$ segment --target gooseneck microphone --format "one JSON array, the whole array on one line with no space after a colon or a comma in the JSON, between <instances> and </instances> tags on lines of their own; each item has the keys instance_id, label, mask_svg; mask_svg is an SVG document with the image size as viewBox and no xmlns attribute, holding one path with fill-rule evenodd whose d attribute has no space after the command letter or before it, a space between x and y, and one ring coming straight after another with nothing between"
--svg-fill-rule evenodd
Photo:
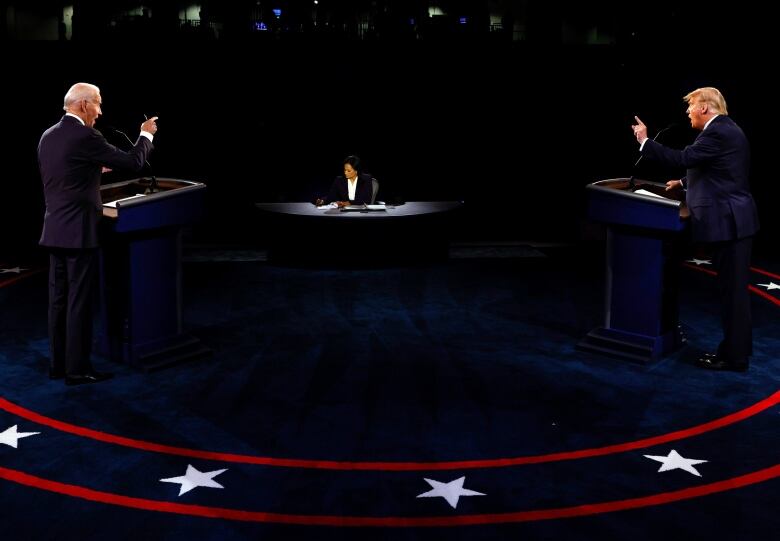
<instances>
[{"instance_id":1,"label":"gooseneck microphone","mask_svg":"<svg viewBox=\"0 0 780 541\"><path fill-rule=\"evenodd\" d=\"M151 181L149 187L145 190L145 194L155 193L160 191L155 175L153 173L152 168L149 162L145 159L144 161L150 173ZM114 132L123 136L127 140L131 147L135 145L129 137L125 132L115 127L110 125L106 125L107 128Z\"/></svg>"},{"instance_id":2,"label":"gooseneck microphone","mask_svg":"<svg viewBox=\"0 0 780 541\"><path fill-rule=\"evenodd\" d=\"M657 132L655 136L651 139L654 141L663 133L680 125L677 123L672 123ZM632 192L636 190L635 180L635 176L636 175L632 174L629 179L629 190ZM640 154L639 158L636 161L633 165L632 170L636 171L636 168L641 161L645 154Z\"/></svg>"}]
</instances>

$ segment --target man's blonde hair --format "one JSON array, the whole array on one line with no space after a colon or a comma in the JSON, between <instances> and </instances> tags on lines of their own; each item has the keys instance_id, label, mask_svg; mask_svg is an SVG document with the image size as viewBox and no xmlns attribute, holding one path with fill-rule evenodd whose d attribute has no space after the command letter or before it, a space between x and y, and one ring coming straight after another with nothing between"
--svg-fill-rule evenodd
<instances>
[{"instance_id":1,"label":"man's blonde hair","mask_svg":"<svg viewBox=\"0 0 780 541\"><path fill-rule=\"evenodd\" d=\"M704 87L694 90L683 97L684 101L689 104L692 102L702 102L707 103L710 109L716 113L722 115L728 115L727 107L725 99L719 90L713 87Z\"/></svg>"}]
</instances>

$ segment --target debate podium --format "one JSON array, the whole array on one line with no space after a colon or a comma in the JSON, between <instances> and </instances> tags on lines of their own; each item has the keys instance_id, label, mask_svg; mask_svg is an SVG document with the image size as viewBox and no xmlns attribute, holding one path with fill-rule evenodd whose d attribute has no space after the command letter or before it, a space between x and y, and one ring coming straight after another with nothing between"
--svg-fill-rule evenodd
<instances>
[{"instance_id":1,"label":"debate podium","mask_svg":"<svg viewBox=\"0 0 780 541\"><path fill-rule=\"evenodd\" d=\"M162 178L156 180L157 186L152 186L150 180L142 178L101 186L104 218L101 222L100 294L100 322L97 345L98 351L112 360L151 370L207 355L211 352L195 338L182 332L181 242L182 228L199 220L206 214L206 184L185 180Z\"/></svg>"},{"instance_id":2,"label":"debate podium","mask_svg":"<svg viewBox=\"0 0 780 541\"><path fill-rule=\"evenodd\" d=\"M604 325L591 330L577 346L581 349L642 363L653 361L680 347L684 341L679 326L678 303L678 284L679 262L676 256L680 233L686 229L689 212L682 199L684 192L677 192L678 199L665 190L664 184L638 180L632 188L630 178L600 180L587 186L587 215L589 219L606 225L606 272Z\"/></svg>"}]
</instances>

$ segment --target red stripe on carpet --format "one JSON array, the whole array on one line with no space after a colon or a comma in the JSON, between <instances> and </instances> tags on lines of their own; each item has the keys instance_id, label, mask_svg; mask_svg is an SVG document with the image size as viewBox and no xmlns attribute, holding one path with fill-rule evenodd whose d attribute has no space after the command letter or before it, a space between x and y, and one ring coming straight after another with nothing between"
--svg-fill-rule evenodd
<instances>
[{"instance_id":1,"label":"red stripe on carpet","mask_svg":"<svg viewBox=\"0 0 780 541\"><path fill-rule=\"evenodd\" d=\"M280 467L333 470L392 471L422 471L510 467L531 464L537 464L602 456L650 447L695 436L736 423L780 403L780 390L770 396L744 409L715 420L689 428L649 438L602 447L540 455L490 459L433 462L341 461L268 457L215 452L171 446L119 436L59 421L39 414L0 398L0 409L39 424L65 432L99 441L152 452L210 460Z\"/></svg>"},{"instance_id":2,"label":"red stripe on carpet","mask_svg":"<svg viewBox=\"0 0 780 541\"><path fill-rule=\"evenodd\" d=\"M503 513L441 517L372 517L325 515L302 515L262 512L184 504L125 496L58 482L34 476L15 470L0 467L0 478L39 489L97 502L138 509L178 514L240 521L322 526L361 527L437 527L492 524L548 520L586 516L666 504L713 494L747 486L780 476L780 463L768 468L714 483L642 497L567 507Z\"/></svg>"},{"instance_id":3,"label":"red stripe on carpet","mask_svg":"<svg viewBox=\"0 0 780 541\"><path fill-rule=\"evenodd\" d=\"M761 269L753 267L751 267L751 270L758 273L768 276L773 278L780 279L780 275Z\"/></svg>"}]
</instances>

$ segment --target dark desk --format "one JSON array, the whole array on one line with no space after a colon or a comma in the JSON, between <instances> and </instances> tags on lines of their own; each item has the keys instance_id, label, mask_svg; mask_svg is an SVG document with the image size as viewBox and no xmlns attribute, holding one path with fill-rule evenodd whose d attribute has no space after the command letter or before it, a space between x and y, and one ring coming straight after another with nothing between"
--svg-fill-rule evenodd
<instances>
[{"instance_id":1,"label":"dark desk","mask_svg":"<svg viewBox=\"0 0 780 541\"><path fill-rule=\"evenodd\" d=\"M451 211L462 207L463 203L455 201L430 201L426 202L409 202L399 206L387 206L387 211L375 211L343 212L339 209L321 209L310 203L300 202L276 203L256 203L256 207L263 211L281 214L331 219L335 218L356 219L392 219L396 218L429 215Z\"/></svg>"},{"instance_id":2,"label":"dark desk","mask_svg":"<svg viewBox=\"0 0 780 541\"><path fill-rule=\"evenodd\" d=\"M310 203L255 203L261 214L263 232L269 243L269 259L273 262L303 264L320 263L329 264L373 264L406 263L446 259L449 247L448 220L453 213L464 206L459 201L431 201L427 202L409 202L399 206L389 206L383 211L343 211L334 208L322 209Z\"/></svg>"}]
</instances>

